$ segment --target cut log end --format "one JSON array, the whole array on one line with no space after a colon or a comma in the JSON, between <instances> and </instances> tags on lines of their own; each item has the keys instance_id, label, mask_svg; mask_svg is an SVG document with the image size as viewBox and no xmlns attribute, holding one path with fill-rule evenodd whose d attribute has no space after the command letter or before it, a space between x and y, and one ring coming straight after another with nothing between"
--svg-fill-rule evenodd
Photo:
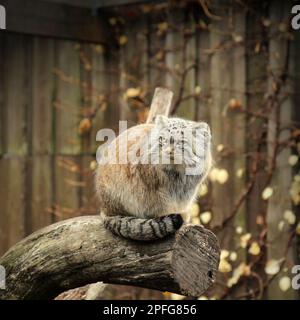
<instances>
[{"instance_id":1,"label":"cut log end","mask_svg":"<svg viewBox=\"0 0 300 320\"><path fill-rule=\"evenodd\" d=\"M215 235L210 231L199 225L192 225L184 225L178 232L174 246L173 253L172 263L174 274L174 279L178 284L183 295L198 297L204 293L215 281L218 269L219 263L220 249L218 241Z\"/></svg>"}]
</instances>

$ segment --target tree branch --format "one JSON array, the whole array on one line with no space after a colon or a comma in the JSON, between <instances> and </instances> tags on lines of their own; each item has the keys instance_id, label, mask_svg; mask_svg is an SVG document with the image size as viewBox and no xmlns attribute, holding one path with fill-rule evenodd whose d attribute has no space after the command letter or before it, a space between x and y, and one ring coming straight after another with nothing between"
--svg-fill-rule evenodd
<instances>
[{"instance_id":1,"label":"tree branch","mask_svg":"<svg viewBox=\"0 0 300 320\"><path fill-rule=\"evenodd\" d=\"M67 290L99 281L107 283L132 285L164 291L169 291L191 296L199 296L209 288L215 280L219 262L219 246L216 236L210 231L201 226L185 225L178 231L176 235L163 240L147 243L132 241L115 236L104 228L100 216L87 216L74 218L54 224L34 233L11 248L0 260L0 265L4 266L7 274L6 281L6 290L0 290L0 299L50 299Z\"/></svg>"}]
</instances>

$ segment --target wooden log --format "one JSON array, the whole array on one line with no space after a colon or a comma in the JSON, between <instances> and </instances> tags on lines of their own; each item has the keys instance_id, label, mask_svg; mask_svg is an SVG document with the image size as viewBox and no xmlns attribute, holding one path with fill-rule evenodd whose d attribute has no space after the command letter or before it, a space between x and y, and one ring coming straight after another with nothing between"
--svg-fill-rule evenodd
<instances>
[{"instance_id":1,"label":"wooden log","mask_svg":"<svg viewBox=\"0 0 300 320\"><path fill-rule=\"evenodd\" d=\"M86 216L71 219L56 223L32 234L15 245L0 259L0 263L6 270L6 290L0 290L0 300L13 299L49 299L53 298L63 291L99 281L107 283L131 285L164 291L168 291L190 296L200 296L214 283L218 269L220 248L216 236L210 231L199 225L183 225L176 235L163 240L146 243L128 240L115 236L104 228L101 218L97 216Z\"/></svg>"},{"instance_id":2,"label":"wooden log","mask_svg":"<svg viewBox=\"0 0 300 320\"><path fill-rule=\"evenodd\" d=\"M173 92L168 89L159 87L155 89L155 91L149 113L146 124L147 123L152 123L154 120L155 116L159 115L163 115L168 116L170 112L170 109L173 96Z\"/></svg>"}]
</instances>

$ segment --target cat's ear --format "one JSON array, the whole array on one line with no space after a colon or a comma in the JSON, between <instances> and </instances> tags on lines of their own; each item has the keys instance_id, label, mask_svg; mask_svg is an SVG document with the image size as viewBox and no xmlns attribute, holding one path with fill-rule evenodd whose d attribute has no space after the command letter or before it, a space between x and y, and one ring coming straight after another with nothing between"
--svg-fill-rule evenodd
<instances>
[{"instance_id":1,"label":"cat's ear","mask_svg":"<svg viewBox=\"0 0 300 320\"><path fill-rule=\"evenodd\" d=\"M168 117L167 117L163 115L157 115L155 118L155 125L157 125L159 127L166 127L166 126L168 122Z\"/></svg>"},{"instance_id":2,"label":"cat's ear","mask_svg":"<svg viewBox=\"0 0 300 320\"><path fill-rule=\"evenodd\" d=\"M209 132L210 132L210 128L208 124L205 122L195 122L194 127L196 129L203 129Z\"/></svg>"}]
</instances>

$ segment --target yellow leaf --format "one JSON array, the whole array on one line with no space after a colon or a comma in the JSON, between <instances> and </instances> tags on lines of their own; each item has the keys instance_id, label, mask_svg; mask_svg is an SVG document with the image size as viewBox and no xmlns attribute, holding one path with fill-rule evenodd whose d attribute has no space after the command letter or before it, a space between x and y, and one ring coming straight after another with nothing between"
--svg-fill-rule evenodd
<instances>
[{"instance_id":1,"label":"yellow leaf","mask_svg":"<svg viewBox=\"0 0 300 320\"><path fill-rule=\"evenodd\" d=\"M298 163L299 157L296 155L291 155L288 160L289 165L294 166Z\"/></svg>"},{"instance_id":2,"label":"yellow leaf","mask_svg":"<svg viewBox=\"0 0 300 320\"><path fill-rule=\"evenodd\" d=\"M95 53L96 51L99 55L100 54L104 53L104 47L101 45L95 45L94 47Z\"/></svg>"},{"instance_id":3,"label":"yellow leaf","mask_svg":"<svg viewBox=\"0 0 300 320\"><path fill-rule=\"evenodd\" d=\"M294 181L292 183L290 191L290 195L292 200L295 206L300 204L300 176L298 175L294 177Z\"/></svg>"},{"instance_id":4,"label":"yellow leaf","mask_svg":"<svg viewBox=\"0 0 300 320\"><path fill-rule=\"evenodd\" d=\"M125 94L125 97L128 98L134 98L139 96L141 92L141 88L137 87L138 88L128 88Z\"/></svg>"},{"instance_id":5,"label":"yellow leaf","mask_svg":"<svg viewBox=\"0 0 300 320\"><path fill-rule=\"evenodd\" d=\"M272 22L268 19L266 18L262 20L262 23L264 27L270 27L271 23Z\"/></svg>"},{"instance_id":6,"label":"yellow leaf","mask_svg":"<svg viewBox=\"0 0 300 320\"><path fill-rule=\"evenodd\" d=\"M222 152L224 149L224 145L223 144L219 144L217 147L217 150L218 152Z\"/></svg>"},{"instance_id":7,"label":"yellow leaf","mask_svg":"<svg viewBox=\"0 0 300 320\"><path fill-rule=\"evenodd\" d=\"M114 26L115 25L117 24L117 19L114 17L110 18L109 21L110 25Z\"/></svg>"},{"instance_id":8,"label":"yellow leaf","mask_svg":"<svg viewBox=\"0 0 300 320\"><path fill-rule=\"evenodd\" d=\"M294 177L294 181L299 182L300 182L300 175L295 175Z\"/></svg>"},{"instance_id":9,"label":"yellow leaf","mask_svg":"<svg viewBox=\"0 0 300 320\"><path fill-rule=\"evenodd\" d=\"M196 86L194 90L194 91L196 95L200 95L200 94L202 90L200 86Z\"/></svg>"},{"instance_id":10,"label":"yellow leaf","mask_svg":"<svg viewBox=\"0 0 300 320\"><path fill-rule=\"evenodd\" d=\"M240 238L240 245L242 248L246 248L246 247L248 243L251 238L251 233L249 233L242 235Z\"/></svg>"},{"instance_id":11,"label":"yellow leaf","mask_svg":"<svg viewBox=\"0 0 300 320\"><path fill-rule=\"evenodd\" d=\"M265 273L269 275L273 275L277 274L280 270L280 261L278 260L272 259L268 261L267 262L265 268Z\"/></svg>"},{"instance_id":12,"label":"yellow leaf","mask_svg":"<svg viewBox=\"0 0 300 320\"><path fill-rule=\"evenodd\" d=\"M288 30L288 25L286 23L282 22L278 25L278 30L281 32L287 32Z\"/></svg>"},{"instance_id":13,"label":"yellow leaf","mask_svg":"<svg viewBox=\"0 0 300 320\"><path fill-rule=\"evenodd\" d=\"M192 223L196 225L200 225L201 224L200 219L199 217L196 217L192 218Z\"/></svg>"},{"instance_id":14,"label":"yellow leaf","mask_svg":"<svg viewBox=\"0 0 300 320\"><path fill-rule=\"evenodd\" d=\"M217 181L221 184L222 184L226 183L229 177L229 175L226 169L220 169L217 176Z\"/></svg>"},{"instance_id":15,"label":"yellow leaf","mask_svg":"<svg viewBox=\"0 0 300 320\"><path fill-rule=\"evenodd\" d=\"M254 51L255 53L259 53L261 49L261 43L259 42L258 41L255 45Z\"/></svg>"},{"instance_id":16,"label":"yellow leaf","mask_svg":"<svg viewBox=\"0 0 300 320\"><path fill-rule=\"evenodd\" d=\"M189 211L190 214L192 218L200 216L199 215L199 205L197 203L193 203L190 208Z\"/></svg>"},{"instance_id":17,"label":"yellow leaf","mask_svg":"<svg viewBox=\"0 0 300 320\"><path fill-rule=\"evenodd\" d=\"M219 170L220 169L214 168L210 171L209 177L212 182L216 181L217 179L217 177Z\"/></svg>"},{"instance_id":18,"label":"yellow leaf","mask_svg":"<svg viewBox=\"0 0 300 320\"><path fill-rule=\"evenodd\" d=\"M164 59L165 53L163 50L160 50L156 53L155 58L159 61L160 61Z\"/></svg>"},{"instance_id":19,"label":"yellow leaf","mask_svg":"<svg viewBox=\"0 0 300 320\"><path fill-rule=\"evenodd\" d=\"M201 185L201 186L199 190L199 196L201 197L205 196L208 192L208 188L206 184L205 184Z\"/></svg>"},{"instance_id":20,"label":"yellow leaf","mask_svg":"<svg viewBox=\"0 0 300 320\"><path fill-rule=\"evenodd\" d=\"M287 276L282 277L279 281L279 286L282 291L285 292L291 287L291 279Z\"/></svg>"},{"instance_id":21,"label":"yellow leaf","mask_svg":"<svg viewBox=\"0 0 300 320\"><path fill-rule=\"evenodd\" d=\"M278 224L278 229L279 231L283 231L285 223L283 220L280 220Z\"/></svg>"},{"instance_id":22,"label":"yellow leaf","mask_svg":"<svg viewBox=\"0 0 300 320\"><path fill-rule=\"evenodd\" d=\"M232 267L230 263L224 259L222 259L221 261L220 259L219 270L219 271L223 273L227 273L231 271L232 271Z\"/></svg>"},{"instance_id":23,"label":"yellow leaf","mask_svg":"<svg viewBox=\"0 0 300 320\"><path fill-rule=\"evenodd\" d=\"M165 291L164 293L163 291L163 295L166 299L170 299L171 295L171 293L167 291Z\"/></svg>"},{"instance_id":24,"label":"yellow leaf","mask_svg":"<svg viewBox=\"0 0 300 320\"><path fill-rule=\"evenodd\" d=\"M97 167L97 162L94 160L90 162L90 168L91 170L95 170Z\"/></svg>"},{"instance_id":25,"label":"yellow leaf","mask_svg":"<svg viewBox=\"0 0 300 320\"><path fill-rule=\"evenodd\" d=\"M242 177L244 173L244 169L241 168L236 171L236 175L239 179L240 178Z\"/></svg>"},{"instance_id":26,"label":"yellow leaf","mask_svg":"<svg viewBox=\"0 0 300 320\"><path fill-rule=\"evenodd\" d=\"M273 194L273 188L269 187L267 187L263 190L262 195L262 199L264 200L268 200Z\"/></svg>"},{"instance_id":27,"label":"yellow leaf","mask_svg":"<svg viewBox=\"0 0 300 320\"><path fill-rule=\"evenodd\" d=\"M144 13L148 13L151 12L151 5L145 5L147 4L141 6L142 10Z\"/></svg>"},{"instance_id":28,"label":"yellow leaf","mask_svg":"<svg viewBox=\"0 0 300 320\"><path fill-rule=\"evenodd\" d=\"M180 64L175 64L174 67L176 70L180 70L181 68Z\"/></svg>"},{"instance_id":29,"label":"yellow leaf","mask_svg":"<svg viewBox=\"0 0 300 320\"><path fill-rule=\"evenodd\" d=\"M236 261L238 256L236 252L231 252L229 258L232 262Z\"/></svg>"},{"instance_id":30,"label":"yellow leaf","mask_svg":"<svg viewBox=\"0 0 300 320\"><path fill-rule=\"evenodd\" d=\"M230 288L237 283L239 279L236 277L233 277L229 278L227 282L227 286Z\"/></svg>"},{"instance_id":31,"label":"yellow leaf","mask_svg":"<svg viewBox=\"0 0 300 320\"><path fill-rule=\"evenodd\" d=\"M201 296L196 300L210 300L205 296Z\"/></svg>"},{"instance_id":32,"label":"yellow leaf","mask_svg":"<svg viewBox=\"0 0 300 320\"><path fill-rule=\"evenodd\" d=\"M242 108L241 100L240 102L238 99L233 98L231 99L230 99L228 104L229 108L233 110L240 109Z\"/></svg>"},{"instance_id":33,"label":"yellow leaf","mask_svg":"<svg viewBox=\"0 0 300 320\"><path fill-rule=\"evenodd\" d=\"M259 244L257 242L253 242L250 247L248 252L253 255L259 255L261 250Z\"/></svg>"},{"instance_id":34,"label":"yellow leaf","mask_svg":"<svg viewBox=\"0 0 300 320\"><path fill-rule=\"evenodd\" d=\"M200 214L200 218L203 224L207 224L211 221L212 217L212 216L211 212L207 211L208 212L204 212Z\"/></svg>"},{"instance_id":35,"label":"yellow leaf","mask_svg":"<svg viewBox=\"0 0 300 320\"><path fill-rule=\"evenodd\" d=\"M119 43L121 46L125 45L128 41L128 40L127 36L123 35L122 34L119 38Z\"/></svg>"},{"instance_id":36,"label":"yellow leaf","mask_svg":"<svg viewBox=\"0 0 300 320\"><path fill-rule=\"evenodd\" d=\"M227 258L228 256L229 258L229 254L230 254L228 250L223 249L222 251L221 249L220 259L222 260Z\"/></svg>"},{"instance_id":37,"label":"yellow leaf","mask_svg":"<svg viewBox=\"0 0 300 320\"><path fill-rule=\"evenodd\" d=\"M239 281L240 277L244 275L247 276L250 274L251 270L249 266L247 266L243 261L238 267L234 269L232 276L230 279L228 279L227 285L228 287L232 287L234 285Z\"/></svg>"},{"instance_id":38,"label":"yellow leaf","mask_svg":"<svg viewBox=\"0 0 300 320\"><path fill-rule=\"evenodd\" d=\"M235 42L237 43L241 43L243 41L243 37L241 35L235 34L233 37Z\"/></svg>"},{"instance_id":39,"label":"yellow leaf","mask_svg":"<svg viewBox=\"0 0 300 320\"><path fill-rule=\"evenodd\" d=\"M256 217L256 224L259 225L263 225L264 224L264 220L263 216L259 215Z\"/></svg>"},{"instance_id":40,"label":"yellow leaf","mask_svg":"<svg viewBox=\"0 0 300 320\"><path fill-rule=\"evenodd\" d=\"M296 232L299 236L300 234L300 222L299 222L296 228Z\"/></svg>"},{"instance_id":41,"label":"yellow leaf","mask_svg":"<svg viewBox=\"0 0 300 320\"><path fill-rule=\"evenodd\" d=\"M80 135L84 135L90 132L90 131L92 127L92 122L89 118L85 118L80 121L78 131Z\"/></svg>"},{"instance_id":42,"label":"yellow leaf","mask_svg":"<svg viewBox=\"0 0 300 320\"><path fill-rule=\"evenodd\" d=\"M291 225L295 224L296 220L296 217L294 213L290 210L285 210L283 216L286 221Z\"/></svg>"},{"instance_id":43,"label":"yellow leaf","mask_svg":"<svg viewBox=\"0 0 300 320\"><path fill-rule=\"evenodd\" d=\"M166 31L168 28L168 23L166 22L162 22L157 25L157 26L160 31Z\"/></svg>"},{"instance_id":44,"label":"yellow leaf","mask_svg":"<svg viewBox=\"0 0 300 320\"><path fill-rule=\"evenodd\" d=\"M243 230L244 229L240 226L237 226L236 229L236 233L238 234L242 234Z\"/></svg>"},{"instance_id":45,"label":"yellow leaf","mask_svg":"<svg viewBox=\"0 0 300 320\"><path fill-rule=\"evenodd\" d=\"M171 296L171 300L182 300L186 297L185 296L173 293L171 293L170 298Z\"/></svg>"}]
</instances>

